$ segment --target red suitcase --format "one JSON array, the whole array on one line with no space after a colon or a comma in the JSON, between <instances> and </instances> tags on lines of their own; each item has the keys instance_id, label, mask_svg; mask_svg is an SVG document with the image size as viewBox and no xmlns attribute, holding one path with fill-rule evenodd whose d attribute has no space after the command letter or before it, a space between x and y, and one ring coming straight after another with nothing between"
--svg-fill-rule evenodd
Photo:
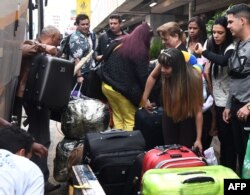
<instances>
[{"instance_id":1,"label":"red suitcase","mask_svg":"<svg viewBox=\"0 0 250 195\"><path fill-rule=\"evenodd\" d=\"M203 166L207 165L203 157L200 157L196 154L190 149L184 146L178 145L168 145L164 146L158 146L153 149L150 150L145 154L143 162L143 168L142 170L144 174L148 169L162 168L171 168L190 167Z\"/></svg>"}]
</instances>

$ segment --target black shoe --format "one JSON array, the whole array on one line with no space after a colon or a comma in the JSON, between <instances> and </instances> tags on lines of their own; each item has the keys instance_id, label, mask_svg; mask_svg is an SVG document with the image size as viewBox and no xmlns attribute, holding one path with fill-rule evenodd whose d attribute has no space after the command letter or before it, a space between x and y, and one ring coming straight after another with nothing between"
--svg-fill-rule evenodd
<instances>
[{"instance_id":1,"label":"black shoe","mask_svg":"<svg viewBox=\"0 0 250 195\"><path fill-rule=\"evenodd\" d=\"M46 182L45 183L45 193L46 193L56 190L56 189L60 188L60 184L53 184L48 181Z\"/></svg>"}]
</instances>

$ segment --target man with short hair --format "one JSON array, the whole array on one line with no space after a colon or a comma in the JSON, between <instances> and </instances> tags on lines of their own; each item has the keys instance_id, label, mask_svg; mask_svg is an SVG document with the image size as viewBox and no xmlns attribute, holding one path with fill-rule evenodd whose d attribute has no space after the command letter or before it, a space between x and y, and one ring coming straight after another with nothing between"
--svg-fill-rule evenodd
<instances>
[{"instance_id":1,"label":"man with short hair","mask_svg":"<svg viewBox=\"0 0 250 195\"><path fill-rule=\"evenodd\" d=\"M43 28L41 32L40 37L36 40L28 40L23 43L22 48L22 58L20 74L18 83L17 88L16 97L14 105L14 109L16 113L21 111L23 105L26 113L28 117L27 119L29 126L28 131L35 139L39 143L43 145L47 148L49 148L51 142L50 137L50 110L47 108L38 108L29 102L23 100L23 97L25 89L28 76L31 69L34 56L41 53L48 54L53 56L57 56L58 52L57 46L60 44L61 36L60 31L55 27L50 25ZM54 185L48 182L49 175L49 171L47 163L47 158L41 158L34 154L31 160L37 164L43 172L45 181L45 192L53 191L61 186L59 185Z\"/></svg>"},{"instance_id":2,"label":"man with short hair","mask_svg":"<svg viewBox=\"0 0 250 195\"><path fill-rule=\"evenodd\" d=\"M32 152L38 152L40 156L47 156L47 149L41 145L34 142L34 140L32 136L24 130L17 127L11 126L8 124L10 126L0 127L0 195L29 194L44 195L44 178L42 173L38 166L28 159L30 159L32 155Z\"/></svg>"},{"instance_id":3,"label":"man with short hair","mask_svg":"<svg viewBox=\"0 0 250 195\"><path fill-rule=\"evenodd\" d=\"M75 32L70 36L69 47L70 45L70 53L71 59L73 58L76 64L92 50L92 49L95 50L96 45L95 47L96 42L95 33L91 32L90 31L90 22L89 17L85 14L78 14L76 18L75 24L77 28ZM78 83L82 83L82 89L81 91L85 96L87 92L88 82L88 76L90 69L94 68L95 67L95 63L93 58L91 58L88 62L84 64L78 72L77 71L76 79Z\"/></svg>"},{"instance_id":4,"label":"man with short hair","mask_svg":"<svg viewBox=\"0 0 250 195\"><path fill-rule=\"evenodd\" d=\"M100 61L104 52L109 44L114 40L118 38L120 36L127 34L121 28L122 20L120 15L116 14L112 14L109 18L109 29L105 32L101 34L98 40L98 44L96 50L97 54L96 59L98 61Z\"/></svg>"},{"instance_id":5,"label":"man with short hair","mask_svg":"<svg viewBox=\"0 0 250 195\"><path fill-rule=\"evenodd\" d=\"M229 60L229 74L231 78L230 87L230 92L226 108L223 113L223 118L225 122L231 121L236 152L238 156L240 172L242 169L248 138L249 138L250 122L250 7L245 4L237 4L229 9L227 12L228 23L228 27L235 39L237 38L236 48L234 52Z\"/></svg>"},{"instance_id":6,"label":"man with short hair","mask_svg":"<svg viewBox=\"0 0 250 195\"><path fill-rule=\"evenodd\" d=\"M121 16L117 14L111 14L109 18L109 29L103 33L102 33L98 39L98 44L96 50L96 59L97 63L102 61L102 58L107 48L110 44L113 41L121 36L126 35L127 33L121 29L122 21ZM113 125L113 121L112 110L110 107L110 123L109 125L112 129Z\"/></svg>"}]
</instances>

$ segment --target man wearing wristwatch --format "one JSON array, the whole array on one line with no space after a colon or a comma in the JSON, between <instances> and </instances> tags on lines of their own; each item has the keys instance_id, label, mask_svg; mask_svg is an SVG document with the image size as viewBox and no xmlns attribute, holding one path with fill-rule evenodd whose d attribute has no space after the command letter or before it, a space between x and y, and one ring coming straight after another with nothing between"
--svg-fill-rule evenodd
<instances>
[{"instance_id":1,"label":"man wearing wristwatch","mask_svg":"<svg viewBox=\"0 0 250 195\"><path fill-rule=\"evenodd\" d=\"M228 123L230 119L233 133L233 137L239 164L240 176L241 174L242 168L248 139L250 130L250 7L245 4L239 4L234 6L229 10L227 11L228 25L227 27L229 28L232 34L237 40L236 47L234 52L228 62L228 67L230 79L230 89L229 96L226 107L223 113L223 120Z\"/></svg>"}]
</instances>

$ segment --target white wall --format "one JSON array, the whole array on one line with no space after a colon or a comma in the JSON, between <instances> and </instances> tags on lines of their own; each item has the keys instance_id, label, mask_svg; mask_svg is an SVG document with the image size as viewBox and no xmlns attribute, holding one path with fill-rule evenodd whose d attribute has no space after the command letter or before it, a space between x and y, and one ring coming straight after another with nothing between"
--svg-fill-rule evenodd
<instances>
[{"instance_id":1,"label":"white wall","mask_svg":"<svg viewBox=\"0 0 250 195\"><path fill-rule=\"evenodd\" d=\"M76 0L50 0L48 1L48 5L49 6L45 7L45 12L44 25L50 25L48 24L55 25L62 33L70 26L74 26L73 23L74 23L76 4Z\"/></svg>"},{"instance_id":2,"label":"white wall","mask_svg":"<svg viewBox=\"0 0 250 195\"><path fill-rule=\"evenodd\" d=\"M74 18L71 17L74 16L75 18L76 0L49 0L48 3L47 7L44 8L44 26L51 25L56 26L60 31L60 32L64 34L67 29L67 28L74 27L73 22L74 24ZM34 20L32 21L36 22L34 25L35 29L34 30L34 35L38 34L37 33L37 21L38 16L37 14L37 10L34 10L33 13ZM73 13L71 12L74 11Z\"/></svg>"},{"instance_id":3,"label":"white wall","mask_svg":"<svg viewBox=\"0 0 250 195\"><path fill-rule=\"evenodd\" d=\"M44 12L44 26L51 25L53 25L59 28L60 32L64 34L67 31L71 31L68 29L72 29L74 27L73 22L74 24L74 18L76 15L72 11L76 9L76 0L49 0L48 3L47 7L45 7ZM127 0L91 0L91 16L90 14L91 27L89 28L93 29L112 13L117 8ZM36 22L37 20L37 10L34 10L33 14L34 20L32 21ZM32 26L34 26L34 37L37 33L37 25L36 23Z\"/></svg>"},{"instance_id":4,"label":"white wall","mask_svg":"<svg viewBox=\"0 0 250 195\"><path fill-rule=\"evenodd\" d=\"M127 0L91 0L91 29L93 29L107 17L108 17L110 13L111 13L123 3Z\"/></svg>"}]
</instances>

